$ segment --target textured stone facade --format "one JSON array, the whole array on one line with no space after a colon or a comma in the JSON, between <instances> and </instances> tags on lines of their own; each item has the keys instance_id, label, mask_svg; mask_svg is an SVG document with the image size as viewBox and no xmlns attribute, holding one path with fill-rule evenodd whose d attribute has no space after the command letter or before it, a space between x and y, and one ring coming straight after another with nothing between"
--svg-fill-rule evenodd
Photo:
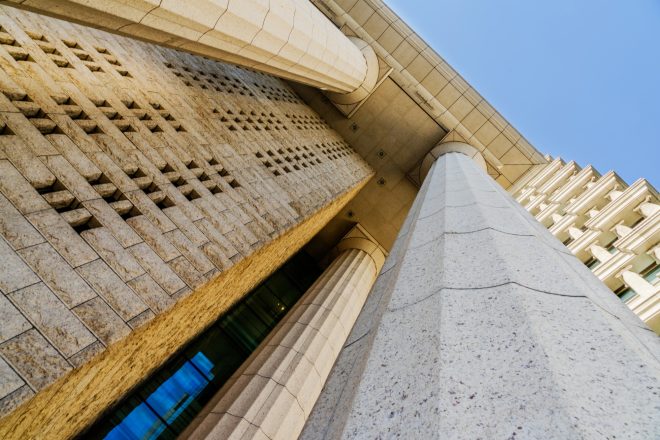
<instances>
[{"instance_id":1,"label":"textured stone facade","mask_svg":"<svg viewBox=\"0 0 660 440\"><path fill-rule=\"evenodd\" d=\"M370 295L337 360L300 438L309 440L410 438L415 439L645 439L658 438L660 416L657 406L660 343L656 335L634 316L588 269L530 215L469 156L452 151L439 157L431 168Z\"/></svg>"},{"instance_id":2,"label":"textured stone facade","mask_svg":"<svg viewBox=\"0 0 660 440\"><path fill-rule=\"evenodd\" d=\"M2 6L0 10L0 228L0 415L6 414L52 382L128 335L191 293L302 222L372 174L366 163L280 80L270 76L24 12Z\"/></svg>"}]
</instances>

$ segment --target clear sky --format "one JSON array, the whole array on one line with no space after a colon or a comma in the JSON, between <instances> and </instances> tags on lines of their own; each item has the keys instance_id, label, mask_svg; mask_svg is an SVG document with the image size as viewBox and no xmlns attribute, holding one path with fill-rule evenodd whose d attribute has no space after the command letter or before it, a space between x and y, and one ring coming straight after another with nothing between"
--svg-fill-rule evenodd
<instances>
[{"instance_id":1,"label":"clear sky","mask_svg":"<svg viewBox=\"0 0 660 440\"><path fill-rule=\"evenodd\" d=\"M400 16L541 152L576 161L582 166L592 163L602 174L613 168L628 184L644 176L660 191L660 0L384 0Z\"/></svg>"}]
</instances>

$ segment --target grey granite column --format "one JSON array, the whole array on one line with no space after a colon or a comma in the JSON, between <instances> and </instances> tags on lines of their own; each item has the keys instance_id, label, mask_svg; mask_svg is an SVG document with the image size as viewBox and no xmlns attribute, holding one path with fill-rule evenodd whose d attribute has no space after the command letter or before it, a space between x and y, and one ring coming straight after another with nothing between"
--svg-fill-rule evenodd
<instances>
[{"instance_id":1,"label":"grey granite column","mask_svg":"<svg viewBox=\"0 0 660 440\"><path fill-rule=\"evenodd\" d=\"M657 336L624 306L591 272L505 192L468 154L477 157L465 143L438 149L427 163L430 169L392 251L334 367L300 438L307 439L363 438L448 439L660 439L659 345Z\"/></svg>"}]
</instances>

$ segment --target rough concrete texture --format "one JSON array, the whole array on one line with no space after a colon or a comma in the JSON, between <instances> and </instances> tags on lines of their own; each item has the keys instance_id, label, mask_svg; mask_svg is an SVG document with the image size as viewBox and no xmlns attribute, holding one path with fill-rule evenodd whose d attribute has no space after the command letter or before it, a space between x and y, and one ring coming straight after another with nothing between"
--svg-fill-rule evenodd
<instances>
[{"instance_id":1,"label":"rough concrete texture","mask_svg":"<svg viewBox=\"0 0 660 440\"><path fill-rule=\"evenodd\" d=\"M660 363L660 346L656 336L546 230L465 155L452 152L439 158L429 173L393 249L303 431L302 439L369 438L428 438L475 439L480 438L647 439L660 437Z\"/></svg>"},{"instance_id":2,"label":"rough concrete texture","mask_svg":"<svg viewBox=\"0 0 660 440\"><path fill-rule=\"evenodd\" d=\"M222 312L311 237L345 197L372 173L364 161L279 78L3 6L0 10L0 354L0 417L74 368L80 367L157 316L170 313L177 304L243 261L258 257L274 259L257 263L248 277L224 292L215 291L215 303L198 314L193 301L179 318L197 317L198 321L183 332L173 332L173 327L136 344L152 355L125 384L134 383L167 358L148 344L169 348L169 355ZM316 219L275 257L258 252L310 218ZM118 362L105 385L114 391L128 388L112 382L126 374ZM109 405L117 396L95 400Z\"/></svg>"}]
</instances>

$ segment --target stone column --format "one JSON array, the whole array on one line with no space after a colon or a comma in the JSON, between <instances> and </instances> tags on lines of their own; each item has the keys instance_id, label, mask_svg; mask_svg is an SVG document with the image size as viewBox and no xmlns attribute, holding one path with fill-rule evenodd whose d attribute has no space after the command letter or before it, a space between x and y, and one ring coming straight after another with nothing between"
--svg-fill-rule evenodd
<instances>
[{"instance_id":1,"label":"stone column","mask_svg":"<svg viewBox=\"0 0 660 440\"><path fill-rule=\"evenodd\" d=\"M463 143L444 144L427 159L429 172L380 275L342 351L300 438L316 440L342 438L544 439L659 438L660 412L658 408L660 346L656 335L625 307L590 271L486 174L475 150Z\"/></svg>"},{"instance_id":2,"label":"stone column","mask_svg":"<svg viewBox=\"0 0 660 440\"><path fill-rule=\"evenodd\" d=\"M369 93L373 88L378 72L377 60L371 47L352 41L341 32L309 0L142 0L138 1L114 0L91 1L87 0L32 0L28 2L10 0L4 3L39 13L110 31L240 65L337 93L352 96L349 100L363 97L365 88Z\"/></svg>"},{"instance_id":3,"label":"stone column","mask_svg":"<svg viewBox=\"0 0 660 440\"><path fill-rule=\"evenodd\" d=\"M624 270L621 276L627 286L628 286L637 293L639 299L643 300L657 294L660 287L657 288L637 273L633 272L629 270ZM634 301L637 302L642 302L640 301Z\"/></svg>"},{"instance_id":4,"label":"stone column","mask_svg":"<svg viewBox=\"0 0 660 440\"><path fill-rule=\"evenodd\" d=\"M211 438L234 439L295 439L300 434L330 371L357 317L385 259L379 246L363 237L349 236L341 241L337 247L339 254L278 327L273 334L245 364L240 374L222 390L216 401L211 403L209 411L203 412L198 425L187 437L193 439Z\"/></svg>"}]
</instances>

